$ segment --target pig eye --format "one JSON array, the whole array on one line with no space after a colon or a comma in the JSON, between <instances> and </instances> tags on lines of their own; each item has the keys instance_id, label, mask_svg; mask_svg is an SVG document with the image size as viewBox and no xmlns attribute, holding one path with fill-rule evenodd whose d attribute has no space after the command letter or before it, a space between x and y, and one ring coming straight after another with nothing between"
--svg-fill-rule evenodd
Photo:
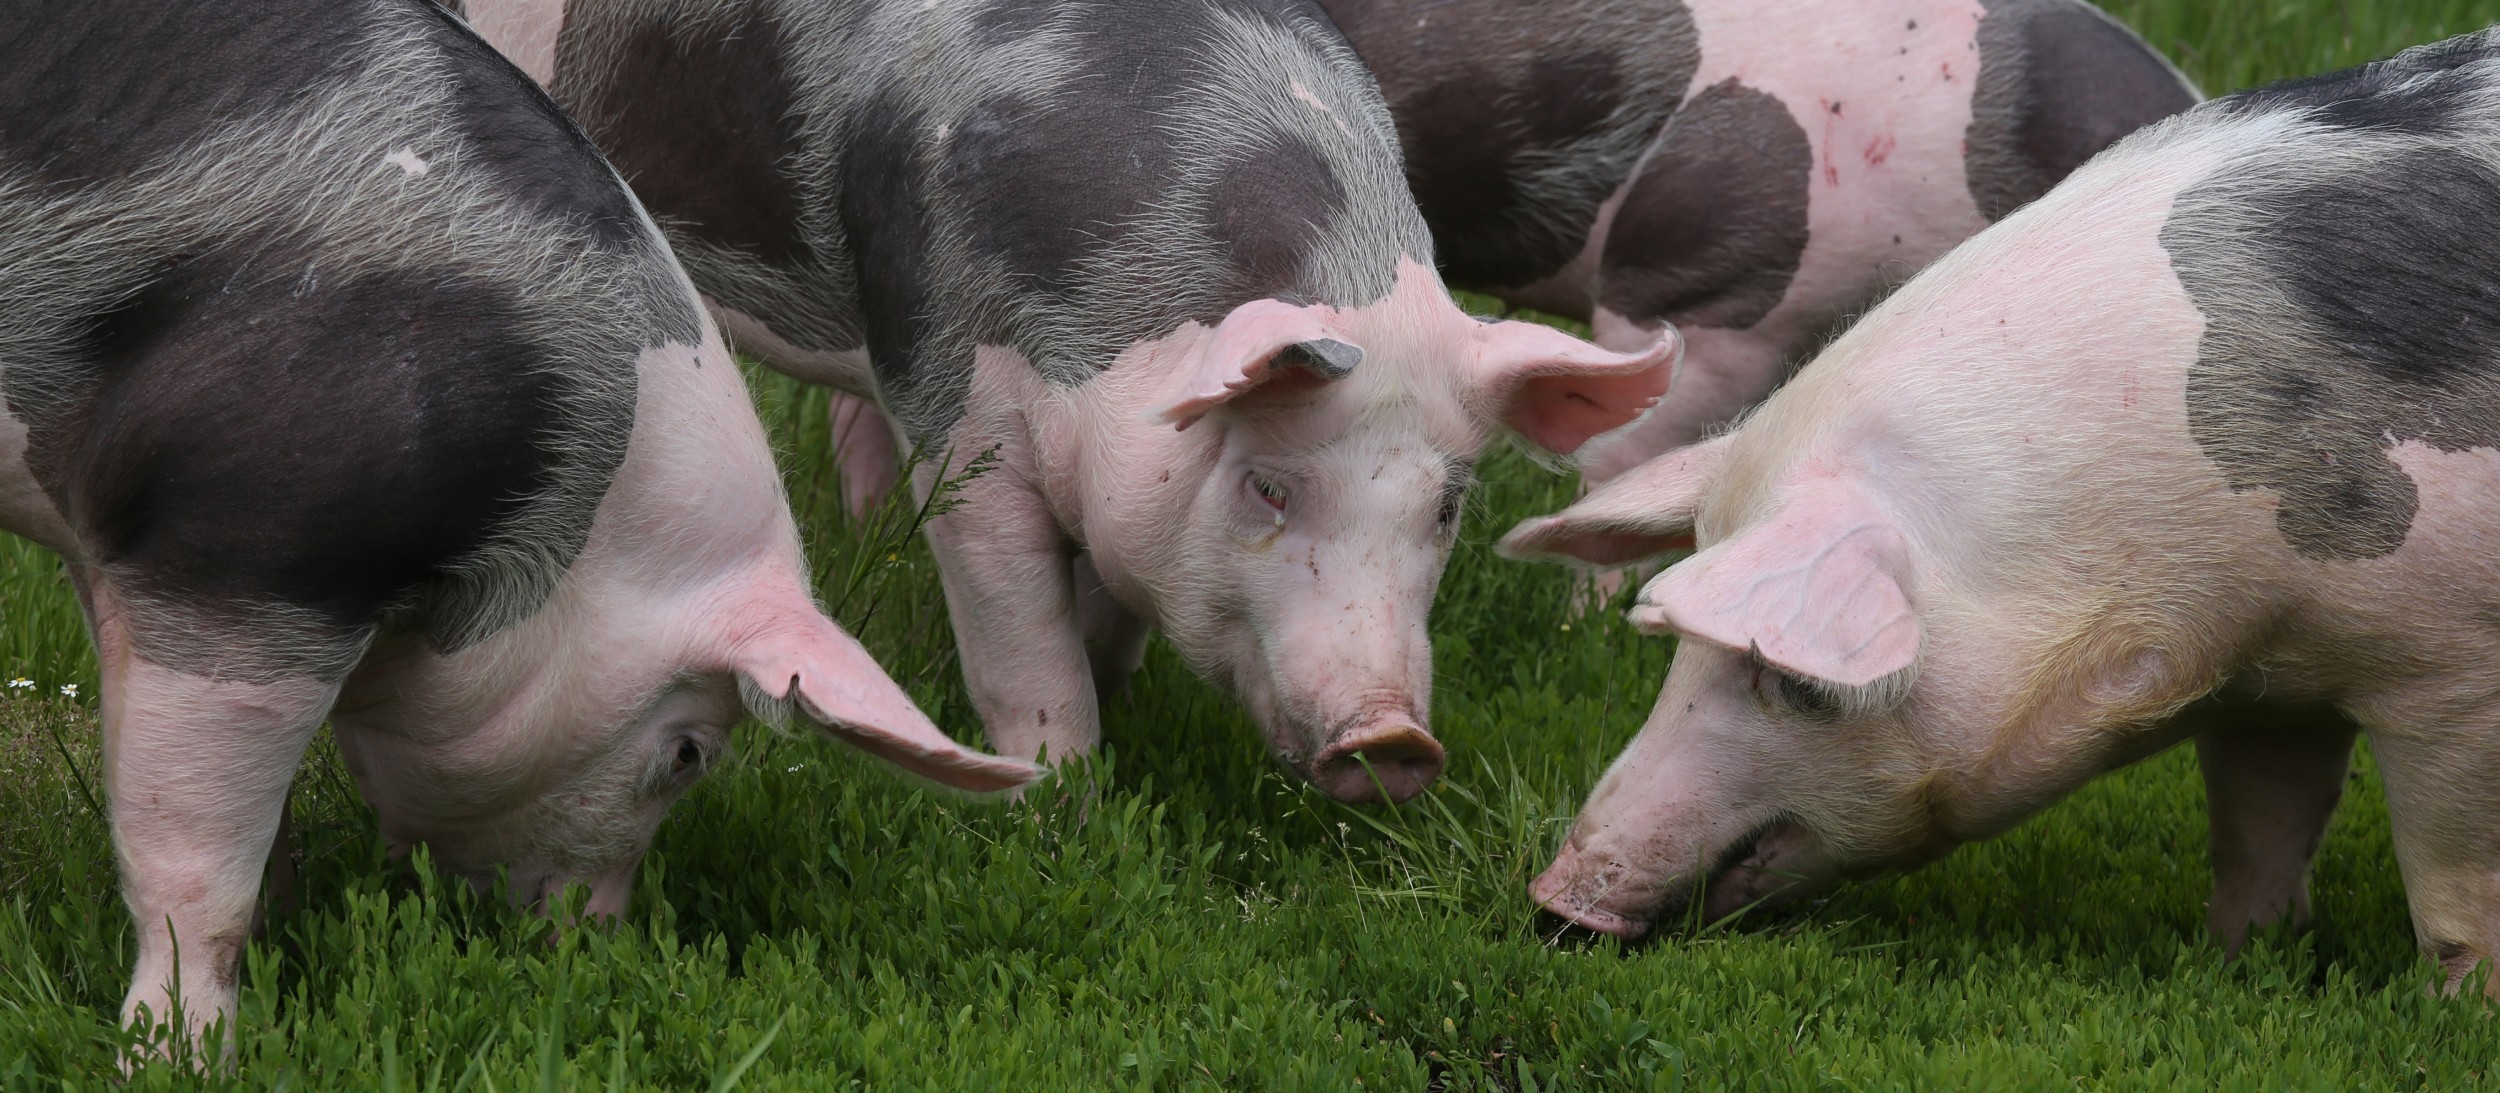
<instances>
[{"instance_id":1,"label":"pig eye","mask_svg":"<svg viewBox=\"0 0 2500 1093\"><path fill-rule=\"evenodd\" d=\"M702 762L702 753L699 745L690 738L679 738L675 759L677 769L681 772L699 768Z\"/></svg>"},{"instance_id":2,"label":"pig eye","mask_svg":"<svg viewBox=\"0 0 2500 1093\"><path fill-rule=\"evenodd\" d=\"M1249 476L1249 481L1253 490L1265 504L1280 514L1285 510L1287 495L1285 489L1258 472L1252 472Z\"/></svg>"}]
</instances>

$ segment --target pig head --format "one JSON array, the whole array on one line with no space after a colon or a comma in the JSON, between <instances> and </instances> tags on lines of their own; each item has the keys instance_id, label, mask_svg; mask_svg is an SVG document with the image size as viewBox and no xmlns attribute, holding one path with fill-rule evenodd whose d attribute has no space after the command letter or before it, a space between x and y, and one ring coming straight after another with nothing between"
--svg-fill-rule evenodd
<instances>
[{"instance_id":1,"label":"pig head","mask_svg":"<svg viewBox=\"0 0 2500 1093\"><path fill-rule=\"evenodd\" d=\"M2041 606L1977 596L1938 556L1927 507L1905 499L1898 475L1877 475L1840 449L1772 457L1751 427L1637 467L1559 514L1526 522L1504 538L1504 553L1606 567L1699 543L1700 550L1643 587L1628 617L1643 634L1679 636L1677 653L1647 724L1596 785L1555 862L1530 886L1543 907L1590 929L1631 938L1693 902L1710 919L1811 894L1842 878L1914 866L2011 826L2099 772L2177 740L2157 726L2210 683L2213 672L2152 650L2185 650L2195 643L2178 636L2131 641L2109 629L2057 633Z\"/></svg>"},{"instance_id":2,"label":"pig head","mask_svg":"<svg viewBox=\"0 0 2500 1093\"><path fill-rule=\"evenodd\" d=\"M1430 269L1408 261L1390 295L1367 307L1341 309L1261 299L1241 306L1213 328L1193 327L1132 353L1097 381L1103 398L1062 404L1068 413L1043 424L1056 497L1064 498L1107 588L1134 612L1153 620L1203 675L1230 685L1244 700L1278 759L1342 801L1410 798L1438 776L1444 753L1429 733L1430 651L1426 622L1481 449L1504 429L1545 451L1563 453L1638 413L1662 393L1679 345L1670 335L1640 353L1614 355L1547 327L1519 322L1483 323L1460 312Z\"/></svg>"}]
</instances>

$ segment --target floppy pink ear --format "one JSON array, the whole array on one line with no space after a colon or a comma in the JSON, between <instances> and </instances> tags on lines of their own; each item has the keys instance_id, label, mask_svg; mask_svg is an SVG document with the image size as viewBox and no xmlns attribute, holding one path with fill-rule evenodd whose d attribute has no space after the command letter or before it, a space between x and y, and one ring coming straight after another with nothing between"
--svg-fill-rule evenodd
<instances>
[{"instance_id":1,"label":"floppy pink ear","mask_svg":"<svg viewBox=\"0 0 2500 1093\"><path fill-rule=\"evenodd\" d=\"M1319 386L1350 374L1365 356L1360 348L1336 336L1328 324L1329 308L1298 305L1264 298L1241 305L1219 323L1184 377L1180 393L1159 412L1160 418L1183 430L1218 406L1254 391L1278 392Z\"/></svg>"},{"instance_id":2,"label":"floppy pink ear","mask_svg":"<svg viewBox=\"0 0 2500 1093\"><path fill-rule=\"evenodd\" d=\"M1515 321L1481 324L1474 332L1477 352L1475 380L1478 397L1505 425L1537 447L1556 454L1569 455L1592 438L1628 423L1663 396L1684 345L1672 326L1663 328L1659 340L1647 349L1631 354L1616 354L1543 324Z\"/></svg>"},{"instance_id":3,"label":"floppy pink ear","mask_svg":"<svg viewBox=\"0 0 2500 1093\"><path fill-rule=\"evenodd\" d=\"M1520 523L1501 540L1497 550L1506 557L1574 562L1600 568L1625 565L1693 544L1692 529L1699 504L1716 478L1733 434L1665 454L1602 484L1563 511Z\"/></svg>"},{"instance_id":4,"label":"floppy pink ear","mask_svg":"<svg viewBox=\"0 0 2500 1093\"><path fill-rule=\"evenodd\" d=\"M930 782L966 792L989 793L1015 789L1037 780L1044 771L1035 764L971 750L945 736L854 639L819 617L812 626L802 622L759 639L741 653L738 671L751 713L766 721L780 721L794 704L797 713L832 736Z\"/></svg>"},{"instance_id":5,"label":"floppy pink ear","mask_svg":"<svg viewBox=\"0 0 2500 1093\"><path fill-rule=\"evenodd\" d=\"M1769 664L1810 678L1844 686L1864 686L1912 666L1918 654L1922 631L1903 586L1911 567L1907 542L1889 518L1863 499L1831 483L1795 496L1772 518L1671 568L1644 589L1629 618L1645 632L1678 631L1738 650L1754 649Z\"/></svg>"}]
</instances>

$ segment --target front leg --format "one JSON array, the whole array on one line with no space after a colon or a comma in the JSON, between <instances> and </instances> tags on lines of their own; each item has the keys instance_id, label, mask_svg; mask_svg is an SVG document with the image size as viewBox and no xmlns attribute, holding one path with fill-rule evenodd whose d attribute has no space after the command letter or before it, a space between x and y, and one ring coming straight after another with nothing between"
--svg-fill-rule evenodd
<instances>
[{"instance_id":1,"label":"front leg","mask_svg":"<svg viewBox=\"0 0 2500 1093\"><path fill-rule=\"evenodd\" d=\"M248 682L206 678L153 662L134 649L117 621L107 616L97 626L104 678L102 691L105 776L125 900L135 920L139 953L122 1014L125 1025L147 1018L161 1027L179 1018L181 1032L195 1046L210 1026L223 1020L231 1032L241 950L252 929L263 872L278 836L287 793L311 737L335 698L339 684L301 677Z\"/></svg>"},{"instance_id":2,"label":"front leg","mask_svg":"<svg viewBox=\"0 0 2500 1093\"><path fill-rule=\"evenodd\" d=\"M2212 711L2199 717L2196 750L2206 786L2214 890L2208 916L2211 935L2229 953L2237 953L2250 930L2288 919L2296 928L2310 919L2309 869L2345 785L2357 726L2341 712L2325 706L2261 706Z\"/></svg>"},{"instance_id":3,"label":"front leg","mask_svg":"<svg viewBox=\"0 0 2500 1093\"><path fill-rule=\"evenodd\" d=\"M1006 756L1055 762L1093 751L1100 739L1097 703L1086 647L1079 627L1072 576L1075 552L1040 494L1029 485L1027 452L1001 445L1000 464L964 483L956 506L928 522L928 538L938 563L968 687L995 751ZM947 469L933 461L915 470L915 485L924 499ZM959 440L952 452L978 451Z\"/></svg>"}]
</instances>

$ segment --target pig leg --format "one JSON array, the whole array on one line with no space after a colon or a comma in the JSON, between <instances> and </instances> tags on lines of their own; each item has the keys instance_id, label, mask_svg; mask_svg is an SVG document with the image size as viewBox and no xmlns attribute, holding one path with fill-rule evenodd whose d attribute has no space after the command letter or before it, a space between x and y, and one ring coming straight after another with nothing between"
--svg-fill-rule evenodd
<instances>
[{"instance_id":1,"label":"pig leg","mask_svg":"<svg viewBox=\"0 0 2500 1093\"><path fill-rule=\"evenodd\" d=\"M2426 717L2391 731L2380 718L2366 718L2389 804L2394 843L2419 948L2445 973L2445 992L2456 994L2468 976L2500 955L2500 747L2500 710L2469 724ZM2484 980L2485 995L2500 1001L2500 973ZM2413 727L2424 723L2437 726L2425 732Z\"/></svg>"},{"instance_id":2,"label":"pig leg","mask_svg":"<svg viewBox=\"0 0 2500 1093\"><path fill-rule=\"evenodd\" d=\"M846 507L855 519L864 518L884 502L898 479L897 447L893 433L880 408L867 400L838 392L831 393L829 411L835 459L839 468Z\"/></svg>"},{"instance_id":3,"label":"pig leg","mask_svg":"<svg viewBox=\"0 0 2500 1093\"><path fill-rule=\"evenodd\" d=\"M1080 553L1074 561L1073 579L1077 597L1078 622L1088 655L1097 701L1118 693L1141 665L1151 627L1121 604L1105 586L1086 553Z\"/></svg>"},{"instance_id":4,"label":"pig leg","mask_svg":"<svg viewBox=\"0 0 2500 1093\"><path fill-rule=\"evenodd\" d=\"M1029 462L1029 451L1002 448L1002 464L964 484L956 506L929 521L927 532L940 572L969 692L997 753L1015 758L1059 760L1092 751L1099 741L1096 699L1087 649L1078 625L1074 576L1075 556L1041 495L1031 488L1020 464ZM914 480L924 499L945 472L942 463L922 463ZM951 451L982 450L957 442Z\"/></svg>"},{"instance_id":5,"label":"pig leg","mask_svg":"<svg viewBox=\"0 0 2500 1093\"><path fill-rule=\"evenodd\" d=\"M2237 953L2249 931L2287 919L2297 927L2310 917L2309 868L2343 790L2357 728L2344 714L2324 706L2215 712L2199 719L2196 748L2206 787L2214 889L2209 911L2210 935L2229 953Z\"/></svg>"},{"instance_id":6,"label":"pig leg","mask_svg":"<svg viewBox=\"0 0 2500 1093\"><path fill-rule=\"evenodd\" d=\"M195 1044L215 1021L231 1022L237 1006L238 963L253 921L264 868L277 841L286 796L305 749L339 689L337 683L304 678L259 682L209 679L160 666L133 653L103 625L105 774L124 893L138 932L138 957L122 1020L132 1024L143 1010L163 1024L179 1009L183 1033Z\"/></svg>"}]
</instances>

